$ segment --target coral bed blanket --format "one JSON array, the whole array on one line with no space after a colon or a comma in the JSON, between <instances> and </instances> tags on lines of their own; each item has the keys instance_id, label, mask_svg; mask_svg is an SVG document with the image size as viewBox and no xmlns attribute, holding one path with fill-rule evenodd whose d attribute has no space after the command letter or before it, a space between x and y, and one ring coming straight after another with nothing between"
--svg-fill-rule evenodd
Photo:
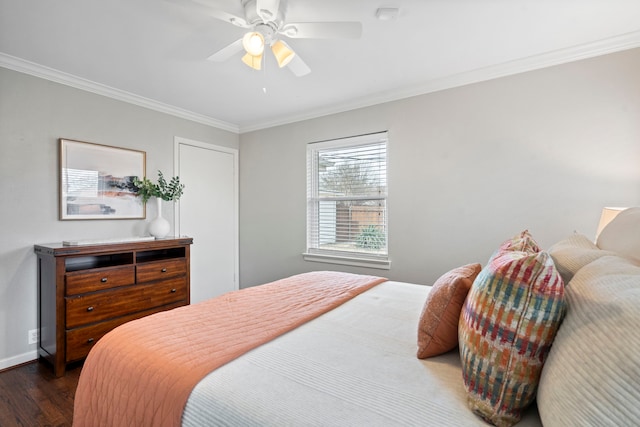
<instances>
[{"instance_id":1,"label":"coral bed blanket","mask_svg":"<svg viewBox=\"0 0 640 427\"><path fill-rule=\"evenodd\" d=\"M313 272L294 276L267 284L232 292L201 303L149 316L120 326L103 337L91 351L83 366L76 393L73 425L77 427L90 426L179 426L186 402L194 386L210 372L248 351L329 311L357 295L386 280L379 277L333 272Z\"/></svg>"}]
</instances>

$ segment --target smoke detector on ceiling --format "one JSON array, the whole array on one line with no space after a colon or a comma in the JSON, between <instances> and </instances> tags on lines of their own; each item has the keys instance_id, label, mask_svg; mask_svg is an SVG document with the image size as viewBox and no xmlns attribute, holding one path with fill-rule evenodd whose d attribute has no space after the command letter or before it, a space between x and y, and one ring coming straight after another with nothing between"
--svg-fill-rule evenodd
<instances>
[{"instance_id":1,"label":"smoke detector on ceiling","mask_svg":"<svg viewBox=\"0 0 640 427\"><path fill-rule=\"evenodd\" d=\"M399 12L399 8L378 8L376 12L376 16L378 20L385 21L395 20L398 16Z\"/></svg>"}]
</instances>

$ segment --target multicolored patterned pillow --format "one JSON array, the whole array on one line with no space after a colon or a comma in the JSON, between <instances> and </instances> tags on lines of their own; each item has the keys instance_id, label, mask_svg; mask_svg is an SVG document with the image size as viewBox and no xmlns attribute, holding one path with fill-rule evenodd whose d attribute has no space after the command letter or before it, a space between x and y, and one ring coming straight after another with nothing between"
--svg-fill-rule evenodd
<instances>
[{"instance_id":1,"label":"multicolored patterned pillow","mask_svg":"<svg viewBox=\"0 0 640 427\"><path fill-rule=\"evenodd\" d=\"M519 236L528 242L523 245L510 245L513 239L504 243L474 281L461 313L459 327L459 341L464 383L468 393L468 405L478 415L497 426L511 426L520 420L523 410L534 401L541 370L565 311L563 282L550 256L539 250L527 231Z\"/></svg>"},{"instance_id":2,"label":"multicolored patterned pillow","mask_svg":"<svg viewBox=\"0 0 640 427\"><path fill-rule=\"evenodd\" d=\"M507 240L500 245L498 252L507 250L514 251L521 251L529 253L537 253L541 250L537 243L533 238L528 230L524 230L524 231L517 235Z\"/></svg>"}]
</instances>

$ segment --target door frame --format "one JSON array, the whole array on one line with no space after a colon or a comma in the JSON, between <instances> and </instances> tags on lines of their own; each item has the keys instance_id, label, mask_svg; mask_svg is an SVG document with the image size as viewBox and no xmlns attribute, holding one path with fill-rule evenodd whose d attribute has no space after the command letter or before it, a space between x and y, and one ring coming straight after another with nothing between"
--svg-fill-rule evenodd
<instances>
[{"instance_id":1,"label":"door frame","mask_svg":"<svg viewBox=\"0 0 640 427\"><path fill-rule=\"evenodd\" d=\"M234 185L233 194L234 202L233 200L234 218L233 231L235 243L233 258L234 258L234 288L238 291L240 282L239 273L239 166L239 153L238 149L231 148L194 140L182 137L174 136L174 168L176 177L180 175L180 145L187 145L203 149L221 152L232 155L234 174L233 179ZM178 200L174 205L174 230L176 230L176 235L180 236L180 201Z\"/></svg>"}]
</instances>

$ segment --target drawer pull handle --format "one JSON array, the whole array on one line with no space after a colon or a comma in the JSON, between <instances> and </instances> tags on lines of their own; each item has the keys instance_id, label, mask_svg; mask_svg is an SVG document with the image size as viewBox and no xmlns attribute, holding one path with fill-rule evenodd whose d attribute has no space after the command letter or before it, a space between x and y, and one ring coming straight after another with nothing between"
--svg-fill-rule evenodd
<instances>
[{"instance_id":1,"label":"drawer pull handle","mask_svg":"<svg viewBox=\"0 0 640 427\"><path fill-rule=\"evenodd\" d=\"M108 279L106 278L108 277L104 277L99 280L103 283L106 283Z\"/></svg>"},{"instance_id":2,"label":"drawer pull handle","mask_svg":"<svg viewBox=\"0 0 640 427\"><path fill-rule=\"evenodd\" d=\"M92 312L94 309L94 307L93 306L89 306L87 309L88 312Z\"/></svg>"},{"instance_id":3,"label":"drawer pull handle","mask_svg":"<svg viewBox=\"0 0 640 427\"><path fill-rule=\"evenodd\" d=\"M167 272L167 269L166 268L162 268L161 271L163 273Z\"/></svg>"},{"instance_id":4,"label":"drawer pull handle","mask_svg":"<svg viewBox=\"0 0 640 427\"><path fill-rule=\"evenodd\" d=\"M171 288L171 293L175 293L177 291L174 287L172 290Z\"/></svg>"},{"instance_id":5,"label":"drawer pull handle","mask_svg":"<svg viewBox=\"0 0 640 427\"><path fill-rule=\"evenodd\" d=\"M93 338L89 338L87 341L87 343L91 344L92 342L93 344L94 340Z\"/></svg>"}]
</instances>

